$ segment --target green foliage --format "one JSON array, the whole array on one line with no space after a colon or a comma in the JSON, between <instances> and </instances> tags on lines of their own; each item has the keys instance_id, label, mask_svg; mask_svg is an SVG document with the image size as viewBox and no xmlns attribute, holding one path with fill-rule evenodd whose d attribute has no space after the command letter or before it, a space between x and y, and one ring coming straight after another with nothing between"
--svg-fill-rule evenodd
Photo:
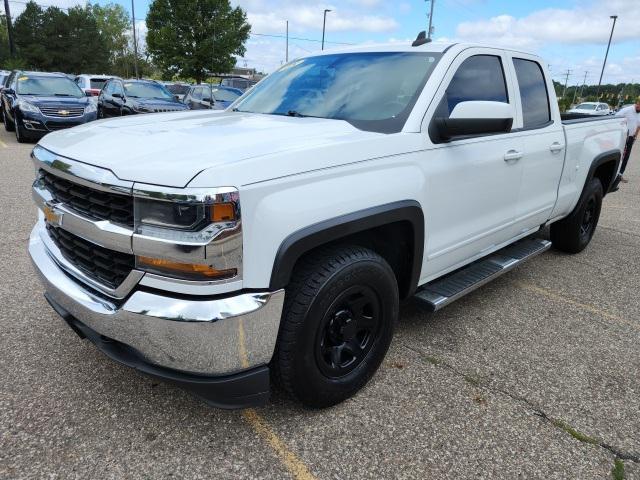
<instances>
[{"instance_id":1,"label":"green foliage","mask_svg":"<svg viewBox=\"0 0 640 480\"><path fill-rule=\"evenodd\" d=\"M126 11L120 6L115 4L76 6L64 11L56 7L44 8L30 0L24 10L14 21L14 36L17 58L10 62L3 60L3 65L10 63L19 63L21 68L72 73L99 73L108 72L121 56L127 53L127 33L130 26Z\"/></svg>"},{"instance_id":2,"label":"green foliage","mask_svg":"<svg viewBox=\"0 0 640 480\"><path fill-rule=\"evenodd\" d=\"M575 93L575 102L590 101L600 101L605 102L614 107L624 104L634 103L635 99L640 98L640 83L633 84L609 84L601 85L598 98L598 89L597 85L574 86L568 86L566 92L565 97L570 103L573 99ZM561 97L564 87L562 83L554 81L555 91L560 103Z\"/></svg>"},{"instance_id":3,"label":"green foliage","mask_svg":"<svg viewBox=\"0 0 640 480\"><path fill-rule=\"evenodd\" d=\"M614 465L612 469L612 478L615 480L624 480L625 478L625 472L624 463L621 459L617 458L616 458L614 462Z\"/></svg>"},{"instance_id":4,"label":"green foliage","mask_svg":"<svg viewBox=\"0 0 640 480\"><path fill-rule=\"evenodd\" d=\"M250 29L245 12L240 7L232 8L228 0L192 0L188 2L181 0L152 0L146 20L148 31L146 39L147 49L155 63L161 68L164 76L192 77L199 83L206 77L207 72L224 73L231 71L235 64L234 55L242 56L245 52L244 44L249 36Z\"/></svg>"}]
</instances>

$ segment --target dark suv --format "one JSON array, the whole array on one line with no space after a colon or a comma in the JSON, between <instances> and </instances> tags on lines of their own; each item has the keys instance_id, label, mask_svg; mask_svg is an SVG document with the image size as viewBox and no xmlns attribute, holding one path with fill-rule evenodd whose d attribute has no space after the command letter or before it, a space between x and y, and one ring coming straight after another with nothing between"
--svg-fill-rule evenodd
<instances>
[{"instance_id":1,"label":"dark suv","mask_svg":"<svg viewBox=\"0 0 640 480\"><path fill-rule=\"evenodd\" d=\"M98 118L114 117L133 114L167 112L187 110L187 106L178 101L164 86L152 80L124 80L115 78L109 80L102 89L98 98Z\"/></svg>"},{"instance_id":2,"label":"dark suv","mask_svg":"<svg viewBox=\"0 0 640 480\"><path fill-rule=\"evenodd\" d=\"M204 84L191 87L185 96L183 101L189 108L194 110L201 109L210 109L221 110L225 109L244 93L240 90L233 88L217 85L213 86Z\"/></svg>"},{"instance_id":3,"label":"dark suv","mask_svg":"<svg viewBox=\"0 0 640 480\"><path fill-rule=\"evenodd\" d=\"M6 131L15 131L16 137L20 143L30 140L37 140L49 132L79 125L96 119L96 106L74 82L63 74L53 73L13 71L7 79L1 95L1 112Z\"/></svg>"}]
</instances>

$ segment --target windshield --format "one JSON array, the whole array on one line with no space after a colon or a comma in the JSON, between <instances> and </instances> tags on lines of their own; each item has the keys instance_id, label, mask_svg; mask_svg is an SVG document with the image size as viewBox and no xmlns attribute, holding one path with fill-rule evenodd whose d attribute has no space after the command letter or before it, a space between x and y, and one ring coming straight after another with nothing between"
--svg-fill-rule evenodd
<instances>
[{"instance_id":1,"label":"windshield","mask_svg":"<svg viewBox=\"0 0 640 480\"><path fill-rule=\"evenodd\" d=\"M168 91L175 95L185 95L188 91L190 87L189 85L171 84L173 85L167 85L166 87Z\"/></svg>"},{"instance_id":2,"label":"windshield","mask_svg":"<svg viewBox=\"0 0 640 480\"><path fill-rule=\"evenodd\" d=\"M104 86L108 79L100 78L91 78L90 81L90 88L93 89L101 90Z\"/></svg>"},{"instance_id":3,"label":"windshield","mask_svg":"<svg viewBox=\"0 0 640 480\"><path fill-rule=\"evenodd\" d=\"M172 94L159 84L138 82L124 82L125 92L128 97L154 99L171 100L175 100Z\"/></svg>"},{"instance_id":4,"label":"windshield","mask_svg":"<svg viewBox=\"0 0 640 480\"><path fill-rule=\"evenodd\" d=\"M229 90L223 89L214 88L212 89L214 100L218 101L227 102L232 102L239 98L240 94Z\"/></svg>"},{"instance_id":5,"label":"windshield","mask_svg":"<svg viewBox=\"0 0 640 480\"><path fill-rule=\"evenodd\" d=\"M581 104L574 108L584 110L594 110L596 109L596 105L594 104Z\"/></svg>"},{"instance_id":6,"label":"windshield","mask_svg":"<svg viewBox=\"0 0 640 480\"><path fill-rule=\"evenodd\" d=\"M305 116L345 120L360 129L385 133L400 132L427 80L441 54L405 52L383 52L379 53L353 53L325 55L298 60L285 65L258 84L236 106L238 111L280 115Z\"/></svg>"},{"instance_id":7,"label":"windshield","mask_svg":"<svg viewBox=\"0 0 640 480\"><path fill-rule=\"evenodd\" d=\"M65 77L53 77L21 75L17 80L16 93L24 95L51 96L83 97L84 93L80 89L73 81Z\"/></svg>"}]
</instances>

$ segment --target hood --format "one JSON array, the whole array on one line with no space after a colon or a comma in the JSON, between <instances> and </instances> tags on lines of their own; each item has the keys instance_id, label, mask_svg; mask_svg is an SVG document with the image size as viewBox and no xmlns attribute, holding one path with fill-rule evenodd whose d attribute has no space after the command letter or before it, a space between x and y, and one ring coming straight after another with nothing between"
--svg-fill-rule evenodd
<instances>
[{"instance_id":1,"label":"hood","mask_svg":"<svg viewBox=\"0 0 640 480\"><path fill-rule=\"evenodd\" d=\"M59 155L93 165L110 169L119 179L175 187L184 187L202 170L214 168L219 182L210 186L238 186L334 165L342 158L342 163L357 161L353 156L341 156L335 150L345 143L362 141L362 154L371 155L366 150L377 148L372 139L386 137L382 134L360 131L345 121L310 118L301 118L223 111L204 110L173 113L142 115L96 121L71 129L50 133L39 142L41 146ZM296 152L295 160L279 155L281 161L262 159L258 162L246 160L286 153ZM317 149L332 148L330 153L318 154ZM315 155L307 155L309 150L316 150Z\"/></svg>"},{"instance_id":2,"label":"hood","mask_svg":"<svg viewBox=\"0 0 640 480\"><path fill-rule=\"evenodd\" d=\"M91 100L87 97L72 97L50 96L52 97L45 96L19 95L19 98L39 107L74 107L86 106Z\"/></svg>"}]
</instances>

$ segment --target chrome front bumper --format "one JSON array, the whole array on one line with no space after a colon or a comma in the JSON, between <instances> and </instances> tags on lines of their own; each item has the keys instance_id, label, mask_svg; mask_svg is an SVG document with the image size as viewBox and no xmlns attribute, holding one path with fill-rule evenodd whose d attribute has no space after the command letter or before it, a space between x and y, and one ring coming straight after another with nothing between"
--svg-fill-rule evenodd
<instances>
[{"instance_id":1,"label":"chrome front bumper","mask_svg":"<svg viewBox=\"0 0 640 480\"><path fill-rule=\"evenodd\" d=\"M136 289L124 300L118 301L95 294L67 275L58 265L41 237L42 222L38 222L30 236L29 253L49 297L75 318L98 333L135 349L151 364L176 370L204 375L227 375L269 363L272 356L277 338L285 291L247 293L221 298L177 297Z\"/></svg>"}]
</instances>

